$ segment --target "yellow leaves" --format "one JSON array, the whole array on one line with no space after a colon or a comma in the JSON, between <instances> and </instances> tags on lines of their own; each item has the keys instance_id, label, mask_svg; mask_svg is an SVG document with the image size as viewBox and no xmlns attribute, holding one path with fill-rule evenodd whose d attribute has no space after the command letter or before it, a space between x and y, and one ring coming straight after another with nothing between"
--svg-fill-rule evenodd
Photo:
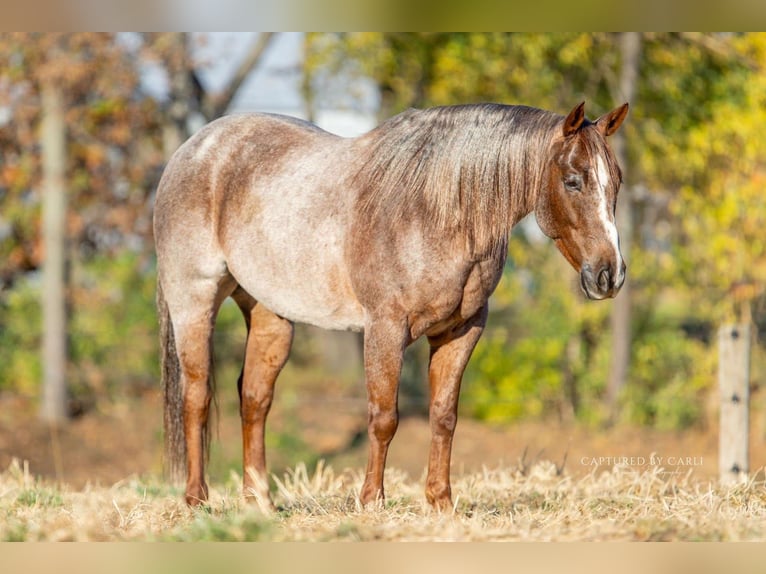
<instances>
[{"instance_id":1,"label":"yellow leaves","mask_svg":"<svg viewBox=\"0 0 766 574\"><path fill-rule=\"evenodd\" d=\"M525 103L551 109L569 109L586 81L595 90L602 81L604 67L593 63L609 53L609 36L605 34L449 33L354 33L350 34L313 34L307 37L307 68L311 75L324 66L336 71L354 70L370 76L394 98L394 111L409 106L444 105L480 101L494 101L508 103Z\"/></svg>"},{"instance_id":2,"label":"yellow leaves","mask_svg":"<svg viewBox=\"0 0 766 574\"><path fill-rule=\"evenodd\" d=\"M566 44L559 53L559 57L562 64L569 66L578 65L591 65L590 61L595 37L591 34L580 34L572 41Z\"/></svg>"},{"instance_id":3,"label":"yellow leaves","mask_svg":"<svg viewBox=\"0 0 766 574\"><path fill-rule=\"evenodd\" d=\"M748 58L753 64L762 68L766 68L766 33L759 32L734 36L731 40L731 45L736 53L742 54L742 56Z\"/></svg>"},{"instance_id":4,"label":"yellow leaves","mask_svg":"<svg viewBox=\"0 0 766 574\"><path fill-rule=\"evenodd\" d=\"M766 282L766 242L764 238L764 224L766 220L766 203L763 196L763 187L757 183L763 176L756 178L754 183L741 174L727 174L713 178L713 185L708 189L696 194L682 193L681 198L684 203L675 209L684 215L679 222L687 238L684 248L684 256L694 264L694 286L718 293L724 304L731 286L743 282ZM731 306L735 301L725 304L719 310L725 314L730 314ZM748 292L753 299L759 296L760 290Z\"/></svg>"},{"instance_id":5,"label":"yellow leaves","mask_svg":"<svg viewBox=\"0 0 766 574\"><path fill-rule=\"evenodd\" d=\"M766 76L766 34L717 35L655 35L647 45L642 63L641 111L646 117L636 124L637 132L632 143L642 180L652 189L667 190L670 196L670 222L673 226L671 259L657 257L655 263L667 277L676 277L675 287L701 300L716 301L714 313L718 317L731 314L732 303L728 294L731 286L740 282L763 281L766 277L766 242L764 238L766 215L763 187L766 171ZM652 254L641 254L640 258L652 258Z\"/></svg>"},{"instance_id":6,"label":"yellow leaves","mask_svg":"<svg viewBox=\"0 0 766 574\"><path fill-rule=\"evenodd\" d=\"M127 203L125 195L114 192L122 187L144 189L159 161L151 158L143 149L157 147L157 106L146 101L137 101L136 83L139 71L136 63L111 34L80 33L76 34L0 34L0 106L7 110L7 122L0 126L0 191L3 201L2 223L11 228L8 236L18 244L13 247L13 257L4 257L12 250L0 243L0 270L5 275L35 268L39 265L39 206L41 170L38 144L40 116L40 82L57 82L65 99L66 116L67 162L66 185L74 214L68 223L70 237L78 239L84 225L76 223L78 218L86 219L88 224L109 225L98 213L119 211L120 204ZM134 226L141 202L130 202Z\"/></svg>"}]
</instances>

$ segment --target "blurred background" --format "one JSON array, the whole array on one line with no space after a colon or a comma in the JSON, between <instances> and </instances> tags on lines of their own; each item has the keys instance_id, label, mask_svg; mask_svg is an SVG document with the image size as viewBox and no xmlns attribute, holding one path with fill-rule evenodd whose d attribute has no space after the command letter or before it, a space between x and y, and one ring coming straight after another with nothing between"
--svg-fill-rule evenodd
<instances>
[{"instance_id":1,"label":"blurred background","mask_svg":"<svg viewBox=\"0 0 766 574\"><path fill-rule=\"evenodd\" d=\"M488 326L466 372L462 388L455 460L467 464L511 462L530 452L552 457L643 454L665 447L673 455L700 456L714 474L718 415L717 332L722 325L751 324L751 415L754 449L766 435L763 382L766 355L758 334L766 325L766 137L766 33L340 33L181 33L55 34L1 33L0 38L0 470L14 457L30 461L32 471L75 484L117 481L132 473L160 473L162 448L154 258L151 225L154 192L165 162L178 146L205 123L224 114L267 110L306 118L339 135L354 137L405 108L487 101L528 104L565 114L582 100L591 120L628 100L631 114L612 142L625 174L617 208L622 247L629 268L627 285L614 301L590 303L582 297L575 274L529 216L513 230L505 276L492 298ZM362 465L366 438L366 408L359 334L325 332L299 325L291 359L279 381L266 438L272 471L322 458L338 465ZM236 306L227 302L221 310L215 335L218 426L211 467L212 477L225 477L240 467L236 382L243 354L245 329ZM392 445L392 463L419 475L427 456L427 346L421 342L409 348L402 377L400 435ZM754 451L753 469L764 465L761 451Z\"/></svg>"}]
</instances>

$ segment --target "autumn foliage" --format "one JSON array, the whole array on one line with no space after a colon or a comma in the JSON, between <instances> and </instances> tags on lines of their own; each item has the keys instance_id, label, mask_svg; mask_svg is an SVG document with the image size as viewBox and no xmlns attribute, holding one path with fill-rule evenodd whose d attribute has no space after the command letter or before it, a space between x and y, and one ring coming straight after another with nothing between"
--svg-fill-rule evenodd
<instances>
[{"instance_id":1,"label":"autumn foliage","mask_svg":"<svg viewBox=\"0 0 766 574\"><path fill-rule=\"evenodd\" d=\"M196 126L224 112L271 37L262 36L222 92L212 94L202 80L190 46L201 39L178 34L2 34L0 43L0 392L13 391L35 398L39 392L39 270L45 255L41 247L40 91L43 83L58 85L66 105L68 302L71 315L69 380L72 393L85 406L127 390L156 386L156 332L153 306L154 264L150 222L154 189L167 156ZM715 380L715 327L726 320L744 320L766 329L766 204L762 190L766 177L766 33L692 34L643 33L636 97L625 125L627 161L624 186L634 217L629 257L633 315L628 385L620 399L620 420L670 429L704 423ZM583 99L594 117L614 106L621 62L615 34L354 33L306 35L301 82L314 107L358 106L355 80L365 77L377 92L381 118L406 108L483 101L522 103L564 112ZM477 417L500 421L526 416L571 418L593 424L604 421L605 382L609 365L609 305L584 302L565 263L535 231L534 223L525 222L513 232L506 275L493 298L488 329L467 372L461 408ZM758 409L765 355L758 344L753 352L753 398ZM159 70L164 96L146 88L146 70ZM239 354L223 345L218 346L223 356ZM302 366L321 370L320 360Z\"/></svg>"}]
</instances>

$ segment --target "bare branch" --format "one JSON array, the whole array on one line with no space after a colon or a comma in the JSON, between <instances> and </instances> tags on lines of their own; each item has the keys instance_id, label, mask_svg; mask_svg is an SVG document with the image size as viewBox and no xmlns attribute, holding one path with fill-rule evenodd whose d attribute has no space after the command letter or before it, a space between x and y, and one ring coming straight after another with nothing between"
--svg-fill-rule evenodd
<instances>
[{"instance_id":1,"label":"bare branch","mask_svg":"<svg viewBox=\"0 0 766 574\"><path fill-rule=\"evenodd\" d=\"M210 121L224 114L239 90L244 81L261 60L266 49L276 33L270 32L264 32L259 34L257 39L246 56L241 63L233 77L227 86L221 91L215 94L205 94L203 103L201 107L204 116Z\"/></svg>"}]
</instances>

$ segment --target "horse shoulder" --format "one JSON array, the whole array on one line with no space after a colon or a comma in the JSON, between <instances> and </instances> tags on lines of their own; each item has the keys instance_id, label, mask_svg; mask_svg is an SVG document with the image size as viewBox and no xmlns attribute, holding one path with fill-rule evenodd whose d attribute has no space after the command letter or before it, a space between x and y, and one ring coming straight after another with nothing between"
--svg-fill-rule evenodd
<instances>
[{"instance_id":1,"label":"horse shoulder","mask_svg":"<svg viewBox=\"0 0 766 574\"><path fill-rule=\"evenodd\" d=\"M470 318L483 306L494 291L501 277L505 261L505 257L501 255L473 263L463 288L463 295L460 307L460 316Z\"/></svg>"},{"instance_id":2,"label":"horse shoulder","mask_svg":"<svg viewBox=\"0 0 766 574\"><path fill-rule=\"evenodd\" d=\"M492 255L477 261L462 247L465 243L429 236L422 226L410 224L406 226L357 225L352 233L349 263L354 290L358 299L371 318L398 314L407 322L412 340L421 336L449 328L472 317L481 309L496 286L502 273L505 255Z\"/></svg>"}]
</instances>

